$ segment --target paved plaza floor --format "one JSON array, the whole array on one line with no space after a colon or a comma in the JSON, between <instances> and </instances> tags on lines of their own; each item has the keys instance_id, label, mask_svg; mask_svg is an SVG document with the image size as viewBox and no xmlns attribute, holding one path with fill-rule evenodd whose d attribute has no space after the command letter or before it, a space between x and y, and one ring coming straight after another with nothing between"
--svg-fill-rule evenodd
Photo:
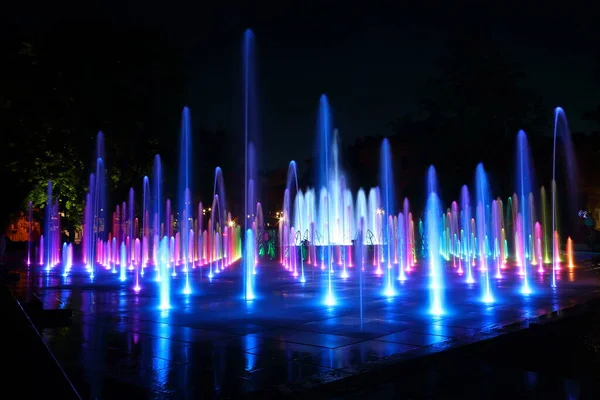
<instances>
[{"instance_id":1,"label":"paved plaza floor","mask_svg":"<svg viewBox=\"0 0 600 400\"><path fill-rule=\"evenodd\" d=\"M549 274L531 273L532 295L525 296L520 293L522 279L513 267L503 271L503 279L491 281L494 303L484 305L480 283L469 284L449 266L446 274L443 315L434 316L429 313L428 275L422 266L417 266L405 282L395 282L396 296L384 297L384 279L367 270L361 276L354 267L346 280L334 273L331 284L337 302L333 308L323 305L328 286L328 275L319 268L306 267L307 283L301 284L279 264L270 262L259 265L256 280L257 299L250 302L243 301L241 265L233 265L210 281L206 277L206 270L195 269L192 276L193 294L182 295L183 279L181 274L173 280L171 310L159 311L158 285L147 272L140 293L133 292L134 280L131 275L126 282L120 282L117 275L102 270L91 283L89 276L75 267L67 279L57 271L46 272L34 267L22 271L20 282L12 288L20 301L27 301L34 293L42 299L46 308L73 308L72 324L67 327L42 329L42 337L84 398L201 398L230 397L310 380L313 384L349 376L374 362L401 354L409 356L424 351L441 351L466 338L577 304L598 295L600 284L594 266L581 259L573 270L563 267L558 277L556 290L550 287Z\"/></svg>"}]
</instances>

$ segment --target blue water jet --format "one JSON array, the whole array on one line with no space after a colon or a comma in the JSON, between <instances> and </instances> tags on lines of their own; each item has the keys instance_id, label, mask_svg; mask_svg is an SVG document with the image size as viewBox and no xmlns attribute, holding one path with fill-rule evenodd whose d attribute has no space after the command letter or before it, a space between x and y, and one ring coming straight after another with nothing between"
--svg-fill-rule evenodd
<instances>
[{"instance_id":1,"label":"blue water jet","mask_svg":"<svg viewBox=\"0 0 600 400\"><path fill-rule=\"evenodd\" d=\"M286 190L287 196L284 200L284 210L283 223L287 222L286 219L290 218L290 199L292 191L291 189L295 188L296 202L299 203L301 198L298 196L299 190L296 162L293 159L288 166L288 171L286 183ZM300 257L301 273L299 279L301 283L305 283L306 279L304 269L304 261L302 255L302 248L300 248ZM303 229L303 225L299 221L296 225L302 235ZM295 210L300 210L299 204L295 204ZM291 185L295 185L293 188ZM301 214L298 211L297 214Z\"/></svg>"},{"instance_id":2,"label":"blue water jet","mask_svg":"<svg viewBox=\"0 0 600 400\"><path fill-rule=\"evenodd\" d=\"M183 291L184 294L191 294L191 289L189 276L190 270L189 264L194 262L193 258L193 254L189 254L189 242L190 232L193 226L193 220L191 194L192 146L191 139L191 120L188 107L184 107L182 111L180 137L179 170L178 179L179 201L179 208L178 229L180 236L181 250L181 254L183 265L183 271L185 275L185 285ZM170 216L166 215L167 223Z\"/></svg>"},{"instance_id":3,"label":"blue water jet","mask_svg":"<svg viewBox=\"0 0 600 400\"><path fill-rule=\"evenodd\" d=\"M406 229L406 220L404 214L401 212L399 212L397 218L397 234L398 240L397 245L398 259L399 263L398 270L398 281L403 282L407 279L406 274L406 268L408 264L407 246L406 245L405 240L407 236Z\"/></svg>"},{"instance_id":4,"label":"blue water jet","mask_svg":"<svg viewBox=\"0 0 600 400\"><path fill-rule=\"evenodd\" d=\"M66 277L68 276L68 273L71 267L71 263L69 251L69 246L66 241L65 243L64 241L62 248L62 252L63 272L63 276Z\"/></svg>"},{"instance_id":5,"label":"blue water jet","mask_svg":"<svg viewBox=\"0 0 600 400\"><path fill-rule=\"evenodd\" d=\"M170 259L169 240L167 237L163 237L159 243L158 256L158 260L154 261L159 264L160 283L159 290L159 295L160 301L159 308L162 310L167 310L171 308L171 278L169 274Z\"/></svg>"},{"instance_id":6,"label":"blue water jet","mask_svg":"<svg viewBox=\"0 0 600 400\"><path fill-rule=\"evenodd\" d=\"M153 246L158 246L156 253L158 258L154 260L156 271L156 281L159 282L160 304L160 309L166 310L171 307L171 278L169 273L170 265L170 259L169 238L163 235L161 231L162 216L163 176L161 158L157 153L154 160L153 171L153 190L154 194L153 199L154 216L153 231Z\"/></svg>"},{"instance_id":7,"label":"blue water jet","mask_svg":"<svg viewBox=\"0 0 600 400\"><path fill-rule=\"evenodd\" d=\"M319 162L319 167L317 181L322 192L328 193L327 190L330 180L329 176L330 168L330 156L331 148L330 143L333 132L332 120L330 108L327 97L323 94L320 98L318 115L317 136L317 151ZM326 264L326 275L327 283L324 304L328 306L334 306L336 303L336 298L334 294L332 272L333 266L331 242L332 232L330 213L331 213L330 200L326 194L324 200L324 206L319 209L325 209L326 214L325 219L328 222L324 225L326 240L326 245L322 249L322 256L323 260Z\"/></svg>"},{"instance_id":8,"label":"blue water jet","mask_svg":"<svg viewBox=\"0 0 600 400\"><path fill-rule=\"evenodd\" d=\"M434 315L441 315L445 312L444 299L444 278L443 259L441 253L441 245L440 241L441 233L440 221L441 209L441 204L437 190L437 179L434 166L429 166L427 181L428 192L425 216L425 233L427 240L427 254L429 266L429 287L430 313Z\"/></svg>"},{"instance_id":9,"label":"blue water jet","mask_svg":"<svg viewBox=\"0 0 600 400\"><path fill-rule=\"evenodd\" d=\"M87 235L83 235L88 237L88 254L86 258L90 272L90 277L93 279L95 272L95 261L96 244L98 240L104 241L106 240L104 228L108 222L106 216L107 211L106 186L106 174L104 162L105 157L104 144L104 137L102 132L98 132L96 140L96 151L95 174L91 174L89 191L90 197L90 204L86 205L89 209L89 224L87 230Z\"/></svg>"},{"instance_id":10,"label":"blue water jet","mask_svg":"<svg viewBox=\"0 0 600 400\"><path fill-rule=\"evenodd\" d=\"M476 168L475 178L476 194L476 226L478 243L479 247L477 251L479 254L479 266L482 272L481 277L482 299L485 303L492 303L494 299L491 288L490 277L490 268L488 265L488 254L486 240L489 235L488 213L485 211L490 199L490 191L487 176L483 164L479 163Z\"/></svg>"},{"instance_id":11,"label":"blue water jet","mask_svg":"<svg viewBox=\"0 0 600 400\"><path fill-rule=\"evenodd\" d=\"M475 283L472 269L471 256L473 252L473 247L471 231L471 217L470 194L467 186L463 185L461 192L461 236L465 266L466 266L466 283L471 284Z\"/></svg>"},{"instance_id":12,"label":"blue water jet","mask_svg":"<svg viewBox=\"0 0 600 400\"><path fill-rule=\"evenodd\" d=\"M254 300L256 296L255 291L255 277L254 273L255 265L255 253L256 247L254 235L254 231L251 229L247 229L245 234L244 251L243 263L244 267L243 269L244 273L244 296L246 301Z\"/></svg>"},{"instance_id":13,"label":"blue water jet","mask_svg":"<svg viewBox=\"0 0 600 400\"><path fill-rule=\"evenodd\" d=\"M518 239L520 243L519 247L520 251L519 259L522 265L522 269L523 281L521 290L522 294L527 295L531 293L528 270L528 260L527 255L532 253L528 246L529 241L527 239L532 233L531 219L527 200L531 189L532 172L530 162L530 154L527 137L524 131L520 130L517 136L517 184L519 209L521 224L521 229Z\"/></svg>"},{"instance_id":14,"label":"blue water jet","mask_svg":"<svg viewBox=\"0 0 600 400\"><path fill-rule=\"evenodd\" d=\"M569 127L564 110L560 107L556 107L554 114L553 147L552 183L551 187L552 191L552 234L551 234L553 246L552 257L552 272L551 287L556 288L556 272L558 271L560 260L556 259L555 255L559 254L559 249L555 248L557 244L554 238L554 232L558 231L557 226L558 213L556 205L556 185L556 166L557 162L556 157L557 139L560 135L564 148L564 155L566 171L566 186L568 187L569 201L568 211L570 215L575 215L578 204L578 193L576 160Z\"/></svg>"},{"instance_id":15,"label":"blue water jet","mask_svg":"<svg viewBox=\"0 0 600 400\"><path fill-rule=\"evenodd\" d=\"M263 227L258 225L263 222L255 217L255 213L253 210L257 207L258 199L256 198L258 178L258 167L256 159L256 152L254 146L259 140L258 121L258 106L255 43L255 36L251 29L247 29L244 33L242 44L243 76L243 100L244 132L244 213L242 231L253 228L253 222L256 221L256 230L259 235ZM255 270L256 260L252 260L254 265L253 270ZM257 254L257 248L253 252Z\"/></svg>"},{"instance_id":16,"label":"blue water jet","mask_svg":"<svg viewBox=\"0 0 600 400\"><path fill-rule=\"evenodd\" d=\"M125 242L121 242L120 249L120 274L119 278L121 282L122 282L126 281L127 261L127 252Z\"/></svg>"},{"instance_id":17,"label":"blue water jet","mask_svg":"<svg viewBox=\"0 0 600 400\"><path fill-rule=\"evenodd\" d=\"M212 215L213 226L217 226L214 222L218 220L218 225L221 229L226 226L227 222L226 220L227 212L225 202L225 185L222 170L220 167L216 167L214 176L213 195ZM224 255L221 259L216 261L217 265L217 271L219 271L218 263L221 262L221 270L225 268L225 258ZM218 235L217 239L223 246L223 235Z\"/></svg>"},{"instance_id":18,"label":"blue water jet","mask_svg":"<svg viewBox=\"0 0 600 400\"><path fill-rule=\"evenodd\" d=\"M387 138L382 141L380 153L380 186L380 192L382 203L382 243L384 248L385 260L385 286L384 295L390 297L396 294L394 285L393 272L393 219L395 204L393 172L391 150L389 142Z\"/></svg>"},{"instance_id":19,"label":"blue water jet","mask_svg":"<svg viewBox=\"0 0 600 400\"><path fill-rule=\"evenodd\" d=\"M250 149L251 143L256 141L257 129L257 109L256 86L255 55L255 37L252 29L248 29L244 32L242 49L243 67L243 77L244 131L244 161L245 165L244 192L244 229L250 229L252 224L250 211L254 208L255 199L253 199L254 190L250 182L256 182L255 171L251 158L253 158Z\"/></svg>"}]
</instances>

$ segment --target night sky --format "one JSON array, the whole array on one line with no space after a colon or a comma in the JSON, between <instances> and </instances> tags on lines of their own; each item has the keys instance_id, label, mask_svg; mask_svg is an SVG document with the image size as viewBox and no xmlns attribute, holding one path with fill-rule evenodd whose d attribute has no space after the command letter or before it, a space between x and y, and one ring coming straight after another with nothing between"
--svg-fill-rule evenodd
<instances>
[{"instance_id":1,"label":"night sky","mask_svg":"<svg viewBox=\"0 0 600 400\"><path fill-rule=\"evenodd\" d=\"M447 39L459 28L476 20L489 29L499 41L511 48L515 60L523 64L530 78L527 84L536 89L549 109L560 104L566 111L573 131L589 131L595 128L581 119L582 112L597 107L600 90L597 56L600 28L590 8L569 7L567 2L557 8L546 2L502 2L496 6L470 7L464 2L453 2L453 7L440 2L419 2L420 6L398 6L391 2L304 1L294 2L256 2L241 7L240 2L213 2L221 4L205 7L202 2L169 2L168 8L148 6L153 2L129 1L112 6L104 1L100 9L81 2L75 7L60 9L54 4L38 7L35 11L13 8L6 14L23 25L43 30L66 19L84 17L107 21L143 20L161 26L173 45L183 50L190 73L188 99L195 127L222 128L238 132L241 127L241 39L244 28L253 28L257 40L261 129L267 150L279 150L267 160L266 167L284 167L289 160L308 158L312 152L318 100L321 92L328 95L333 108L335 123L346 145L363 135L391 135L390 122L408 112L416 111L420 84L433 74L432 63L440 53Z\"/></svg>"}]
</instances>

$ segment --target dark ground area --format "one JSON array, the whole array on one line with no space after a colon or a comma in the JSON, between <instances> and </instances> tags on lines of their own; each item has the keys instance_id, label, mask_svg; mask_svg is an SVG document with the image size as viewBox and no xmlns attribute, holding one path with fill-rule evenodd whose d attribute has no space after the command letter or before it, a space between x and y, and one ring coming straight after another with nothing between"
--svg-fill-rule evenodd
<instances>
[{"instance_id":1,"label":"dark ground area","mask_svg":"<svg viewBox=\"0 0 600 400\"><path fill-rule=\"evenodd\" d=\"M364 374L319 386L301 383L277 392L269 391L250 394L248 398L279 398L286 394L288 398L317 399L549 399L600 399L600 299L591 301L582 306L576 306L555 316L529 321L529 329L518 329L491 339L460 346L450 347L445 351L407 360L396 365L386 362ZM69 383L6 286L0 281L0 313L3 323L3 366L1 399L29 399L50 395L65 399L77 398ZM115 387L105 389L111 399L132 398L130 391L115 382ZM150 392L142 397L154 398Z\"/></svg>"},{"instance_id":2,"label":"dark ground area","mask_svg":"<svg viewBox=\"0 0 600 400\"><path fill-rule=\"evenodd\" d=\"M14 399L36 399L47 395L67 400L79 398L49 351L10 291L0 277L0 308L2 348L1 352L2 370L0 377L0 398L9 400Z\"/></svg>"},{"instance_id":3,"label":"dark ground area","mask_svg":"<svg viewBox=\"0 0 600 400\"><path fill-rule=\"evenodd\" d=\"M301 390L289 397L297 398L358 399L562 399L600 399L600 300L596 300L548 319L531 322L529 328L487 340L410 360L395 366L386 364L370 373L306 391Z\"/></svg>"}]
</instances>

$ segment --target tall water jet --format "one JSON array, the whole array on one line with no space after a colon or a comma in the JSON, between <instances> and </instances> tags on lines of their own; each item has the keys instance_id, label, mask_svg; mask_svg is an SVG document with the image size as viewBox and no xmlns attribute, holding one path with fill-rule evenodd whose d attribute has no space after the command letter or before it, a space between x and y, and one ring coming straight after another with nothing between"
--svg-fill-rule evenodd
<instances>
[{"instance_id":1,"label":"tall water jet","mask_svg":"<svg viewBox=\"0 0 600 400\"><path fill-rule=\"evenodd\" d=\"M108 212L106 201L106 174L104 161L105 157L104 152L104 137L102 132L98 132L96 140L95 169L95 173L90 174L88 193L86 197L83 238L84 242L84 259L91 278L93 279L95 273L96 253L96 249L98 241L106 241L105 228L108 223L106 216Z\"/></svg>"},{"instance_id":2,"label":"tall water jet","mask_svg":"<svg viewBox=\"0 0 600 400\"><path fill-rule=\"evenodd\" d=\"M160 284L159 293L160 300L159 307L162 310L167 310L171 308L171 279L169 275L170 252L169 249L169 237L163 237L160 241L158 253L158 258L155 262L159 263Z\"/></svg>"},{"instance_id":3,"label":"tall water jet","mask_svg":"<svg viewBox=\"0 0 600 400\"><path fill-rule=\"evenodd\" d=\"M463 249L466 272L466 282L472 285L475 281L472 270L471 255L473 251L472 247L473 243L471 232L471 217L470 194L467 186L463 185L461 192L461 207L462 211L461 222L461 242Z\"/></svg>"},{"instance_id":4,"label":"tall water jet","mask_svg":"<svg viewBox=\"0 0 600 400\"><path fill-rule=\"evenodd\" d=\"M68 244L67 242L64 242L62 248L62 253L63 273L63 277L67 277L69 272L70 272L72 266L72 262L73 252L72 244Z\"/></svg>"},{"instance_id":5,"label":"tall water jet","mask_svg":"<svg viewBox=\"0 0 600 400\"><path fill-rule=\"evenodd\" d=\"M425 215L425 219L427 244L427 254L429 266L429 283L430 313L434 315L440 315L444 313L444 278L443 263L440 244L441 230L440 224L441 204L437 190L437 180L435 168L431 165L428 171L427 184L428 192Z\"/></svg>"},{"instance_id":6,"label":"tall water jet","mask_svg":"<svg viewBox=\"0 0 600 400\"><path fill-rule=\"evenodd\" d=\"M152 194L150 188L150 181L148 176L144 176L142 186L143 184L142 213L142 220L141 233L142 241L141 258L140 275L144 277L144 270L146 267L148 262L150 251L150 222L151 202Z\"/></svg>"},{"instance_id":7,"label":"tall water jet","mask_svg":"<svg viewBox=\"0 0 600 400\"><path fill-rule=\"evenodd\" d=\"M32 257L31 256L32 234L33 222L33 212L32 201L28 201L28 235L27 256L27 266L30 266Z\"/></svg>"},{"instance_id":8,"label":"tall water jet","mask_svg":"<svg viewBox=\"0 0 600 400\"><path fill-rule=\"evenodd\" d=\"M153 171L153 220L154 218L153 227L153 252L158 255L160 251L159 245L162 237L161 230L161 225L162 221L161 217L162 201L162 167L160 155L156 155L154 160ZM163 262L159 262L155 255L154 260L156 275L156 280L162 284L163 278L169 275L162 272L162 268L167 268L167 264ZM168 242L167 245L166 243L168 253Z\"/></svg>"},{"instance_id":9,"label":"tall water jet","mask_svg":"<svg viewBox=\"0 0 600 400\"><path fill-rule=\"evenodd\" d=\"M407 248L406 244L408 235L406 229L407 226L406 221L404 214L400 212L397 217L397 244L396 242L398 257L398 280L402 282L407 279L406 274L408 263L408 259Z\"/></svg>"},{"instance_id":10,"label":"tall water jet","mask_svg":"<svg viewBox=\"0 0 600 400\"><path fill-rule=\"evenodd\" d=\"M302 215L302 211L303 199L299 190L296 163L295 161L291 161L288 167L287 182L286 181L287 199L284 195L284 208L280 223L283 225L283 229L286 229L286 226L290 224L291 218L291 210L290 199L293 187L295 190L296 201L295 208L297 215ZM304 271L304 259L301 251L300 256L300 264L301 268L300 277L300 282L302 283L306 282L305 272ZM300 218L298 218L298 222L296 225L296 229L298 229L301 234L307 226L304 226ZM288 248L294 251L293 246L289 246Z\"/></svg>"},{"instance_id":11,"label":"tall water jet","mask_svg":"<svg viewBox=\"0 0 600 400\"><path fill-rule=\"evenodd\" d=\"M178 227L181 243L185 244L181 248L181 256L185 278L184 294L191 294L191 289L189 275L190 268L188 264L193 261L193 254L189 255L189 247L188 245L190 232L193 228L192 224L193 218L192 210L191 191L192 148L191 137L191 121L188 107L183 107L182 116L180 138L180 151L179 155L180 159L178 184L179 212ZM166 219L171 218L167 214Z\"/></svg>"},{"instance_id":12,"label":"tall water jet","mask_svg":"<svg viewBox=\"0 0 600 400\"><path fill-rule=\"evenodd\" d=\"M326 237L326 247L322 248L322 259L326 262L327 268L327 287L325 297L325 305L332 306L336 304L336 301L333 288L332 275L331 233L331 213L330 200L327 194L327 190L330 180L329 174L330 170L330 142L333 131L331 113L327 97L323 94L320 99L319 106L317 133L317 152L319 159L319 174L317 178L318 186L324 194L322 207L320 207L321 218L327 222L323 224L324 234Z\"/></svg>"},{"instance_id":13,"label":"tall water jet","mask_svg":"<svg viewBox=\"0 0 600 400\"><path fill-rule=\"evenodd\" d=\"M488 250L487 252L486 244L489 233L487 218L486 207L489 203L490 194L489 193L489 186L486 173L483 164L479 163L476 168L476 221L479 259L479 265L482 272L482 281L481 286L483 291L482 298L485 303L490 303L494 301L491 288L490 279L490 268L487 264Z\"/></svg>"},{"instance_id":14,"label":"tall water jet","mask_svg":"<svg viewBox=\"0 0 600 400\"><path fill-rule=\"evenodd\" d=\"M549 215L547 197L545 188L541 185L540 193L540 197L542 218L542 222L543 262L547 264L551 263L550 250L550 246L553 228L549 221Z\"/></svg>"},{"instance_id":15,"label":"tall water jet","mask_svg":"<svg viewBox=\"0 0 600 400\"><path fill-rule=\"evenodd\" d=\"M139 238L136 238L134 242L134 247L136 263L135 267L135 282L134 291L138 293L141 289L140 282L139 284L140 273L143 267L142 266L142 260L143 258L141 244Z\"/></svg>"},{"instance_id":16,"label":"tall water jet","mask_svg":"<svg viewBox=\"0 0 600 400\"><path fill-rule=\"evenodd\" d=\"M44 250L45 254L46 270L49 272L52 266L52 250L54 245L53 240L54 235L53 232L53 217L52 213L53 209L53 203L52 199L53 195L53 185L51 181L48 181L47 188L47 199L45 209L45 220L44 233L46 236L46 247Z\"/></svg>"},{"instance_id":17,"label":"tall water jet","mask_svg":"<svg viewBox=\"0 0 600 400\"><path fill-rule=\"evenodd\" d=\"M255 299L254 283L255 277L254 273L255 255L255 242L254 233L252 229L247 229L246 231L244 247L245 248L243 260L244 266L243 270L244 272L244 293L246 301L250 301Z\"/></svg>"},{"instance_id":18,"label":"tall water jet","mask_svg":"<svg viewBox=\"0 0 600 400\"><path fill-rule=\"evenodd\" d=\"M364 265L364 261L366 257L366 247L364 244L364 234L365 220L363 216L359 222L359 227L357 232L355 250L355 263L358 270L359 278L359 311L361 330L363 326L363 281Z\"/></svg>"},{"instance_id":19,"label":"tall water jet","mask_svg":"<svg viewBox=\"0 0 600 400\"><path fill-rule=\"evenodd\" d=\"M257 182L256 178L256 164L255 155L252 149L252 143L258 144L258 109L256 77L255 42L255 37L252 30L248 29L244 32L242 47L243 71L243 91L244 123L244 161L245 165L244 172L244 220L243 229L250 229L252 222L250 212L255 206L257 200L254 196L256 189L254 186Z\"/></svg>"},{"instance_id":20,"label":"tall water jet","mask_svg":"<svg viewBox=\"0 0 600 400\"><path fill-rule=\"evenodd\" d=\"M120 273L119 278L121 282L122 282L126 281L127 275L126 277L127 265L127 251L126 247L125 242L121 242L120 249L120 262L119 260L120 270L119 268Z\"/></svg>"},{"instance_id":21,"label":"tall water jet","mask_svg":"<svg viewBox=\"0 0 600 400\"><path fill-rule=\"evenodd\" d=\"M386 281L384 294L389 297L395 295L394 281L392 277L393 273L393 252L394 248L393 241L393 218L395 207L394 180L393 177L392 158L390 146L388 139L382 140L380 158L380 170L382 210L382 247L384 248L385 260L385 271Z\"/></svg>"},{"instance_id":22,"label":"tall water jet","mask_svg":"<svg viewBox=\"0 0 600 400\"><path fill-rule=\"evenodd\" d=\"M225 203L225 185L222 171L220 167L216 167L215 170L213 190L212 218L213 226L218 226L222 228L226 227L229 223L226 221L227 215L227 211ZM220 235L214 238L219 241L220 245L224 245L224 236ZM223 256L221 259L216 261L221 263L221 269L223 269L225 265L225 259ZM218 225L214 222L218 220Z\"/></svg>"},{"instance_id":23,"label":"tall water jet","mask_svg":"<svg viewBox=\"0 0 600 400\"><path fill-rule=\"evenodd\" d=\"M566 253L567 251L568 267L569 269L573 269L574 267L573 245L573 240L569 237L567 238Z\"/></svg>"},{"instance_id":24,"label":"tall water jet","mask_svg":"<svg viewBox=\"0 0 600 400\"><path fill-rule=\"evenodd\" d=\"M242 228L242 232L246 231L245 240L249 239L247 231L252 229L254 217L251 212L258 200L255 198L257 179L257 170L255 150L253 144L258 142L258 103L256 81L255 38L253 31L248 29L244 32L242 48L243 70L244 143L244 216ZM252 271L254 271L256 260L252 260ZM255 257L256 249L252 253ZM247 290L245 287L244 291L247 295ZM251 261L245 260L244 264ZM252 241L256 246L256 240ZM244 244L245 249L248 244Z\"/></svg>"},{"instance_id":25,"label":"tall water jet","mask_svg":"<svg viewBox=\"0 0 600 400\"><path fill-rule=\"evenodd\" d=\"M557 138L559 134L563 142L565 163L567 175L566 177L569 196L569 211L568 215L575 215L576 211L578 194L576 164L575 155L571 139L571 135L565 113L561 107L556 107L555 112L553 138L553 156L552 179L552 233L553 237L557 235L557 216L556 169L557 162L556 157ZM556 287L556 273L559 269L559 252L557 240L553 240L552 278L551 283L552 287Z\"/></svg>"},{"instance_id":26,"label":"tall water jet","mask_svg":"<svg viewBox=\"0 0 600 400\"><path fill-rule=\"evenodd\" d=\"M524 131L520 130L517 136L517 186L519 203L518 208L517 225L519 226L518 233L518 243L514 244L519 250L517 256L521 263L523 278L522 288L521 292L526 295L531 293L528 272L528 262L527 255L529 254L528 243L528 239L532 232L532 227L530 225L530 214L527 200L531 189L531 176L532 172L530 162L530 152L526 135Z\"/></svg>"},{"instance_id":27,"label":"tall water jet","mask_svg":"<svg viewBox=\"0 0 600 400\"><path fill-rule=\"evenodd\" d=\"M129 268L132 269L134 268L135 256L134 246L135 236L135 202L134 189L130 188L129 192L129 196L128 205L129 209L127 217L127 234L129 243L128 246L128 253L127 260Z\"/></svg>"}]
</instances>

